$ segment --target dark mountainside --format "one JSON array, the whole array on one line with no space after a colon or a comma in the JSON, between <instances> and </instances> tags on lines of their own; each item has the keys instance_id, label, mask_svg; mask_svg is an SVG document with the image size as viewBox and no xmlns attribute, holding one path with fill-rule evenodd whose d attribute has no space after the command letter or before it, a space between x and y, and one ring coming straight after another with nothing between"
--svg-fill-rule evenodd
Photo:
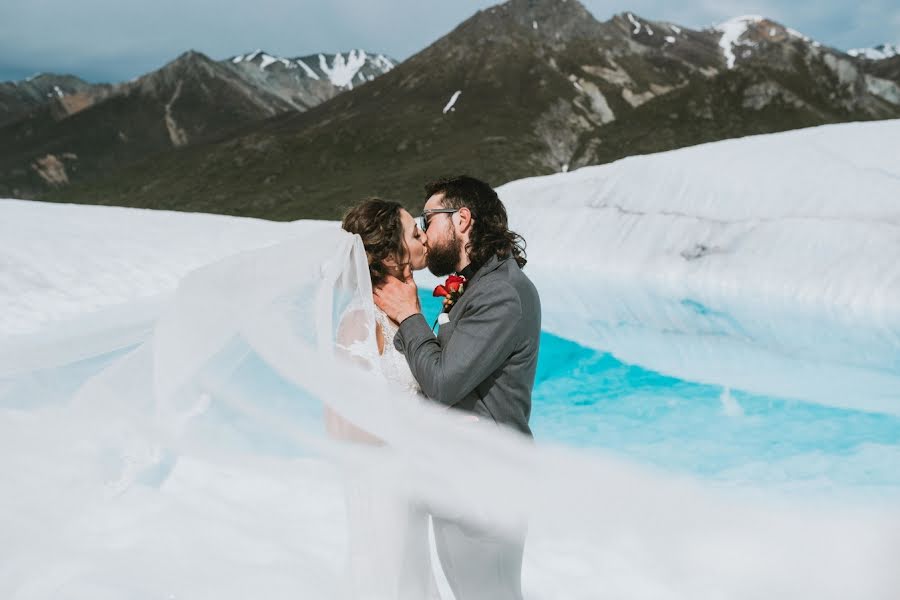
<instances>
[{"instance_id":1,"label":"dark mountainside","mask_svg":"<svg viewBox=\"0 0 900 600\"><path fill-rule=\"evenodd\" d=\"M30 81L1 84L0 93L16 91L18 119L12 119L12 107L9 112L10 122L0 129L0 195L39 198L57 187L68 191L70 183L100 180L135 162L185 146L221 138L276 115L306 110L358 85L392 69L394 62L381 55L369 57L355 50L345 59L343 55L325 55L292 59L275 58L261 51L217 62L202 54L191 51L153 72L126 84L92 86L71 77L62 82L58 76L39 76ZM331 81L352 72L357 76L339 86ZM320 65L337 67L334 73L324 72ZM347 60L354 62L352 71L347 69Z\"/></svg>"}]
</instances>

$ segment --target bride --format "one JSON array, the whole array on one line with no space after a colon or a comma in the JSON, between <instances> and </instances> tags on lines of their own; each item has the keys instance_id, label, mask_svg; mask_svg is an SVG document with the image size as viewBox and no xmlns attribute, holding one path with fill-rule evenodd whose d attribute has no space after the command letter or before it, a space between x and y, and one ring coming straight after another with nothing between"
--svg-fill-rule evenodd
<instances>
[{"instance_id":1,"label":"bride","mask_svg":"<svg viewBox=\"0 0 900 600\"><path fill-rule=\"evenodd\" d=\"M424 508L395 490L380 484L378 472L358 474L348 482L346 495L349 536L349 569L354 597L378 599L439 599L432 565L428 531L430 518ZM361 237L365 249L372 286L379 286L388 276L409 277L413 271L425 268L428 249L426 233L420 230L413 217L398 203L371 197L348 211L342 222L343 229ZM362 360L400 393L409 395L411 401L425 399L404 357L392 344L399 326L375 306L375 332L378 356L366 356L347 339L345 349L353 358ZM333 438L383 447L382 441L326 407L326 427Z\"/></svg>"}]
</instances>

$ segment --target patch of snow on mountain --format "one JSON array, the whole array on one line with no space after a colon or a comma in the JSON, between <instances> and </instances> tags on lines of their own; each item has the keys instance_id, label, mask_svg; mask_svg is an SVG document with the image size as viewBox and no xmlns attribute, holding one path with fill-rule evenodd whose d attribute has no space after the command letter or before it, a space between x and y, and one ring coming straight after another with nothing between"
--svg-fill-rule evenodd
<instances>
[{"instance_id":1,"label":"patch of snow on mountain","mask_svg":"<svg viewBox=\"0 0 900 600\"><path fill-rule=\"evenodd\" d=\"M667 36L663 39L665 39L665 41L671 44L675 43L676 42L676 38L673 36Z\"/></svg>"},{"instance_id":2,"label":"patch of snow on mountain","mask_svg":"<svg viewBox=\"0 0 900 600\"><path fill-rule=\"evenodd\" d=\"M260 65L260 70L265 70L269 66L277 62L281 63L286 67L290 68L293 66L289 60L283 58L271 56L271 55L263 53L262 58Z\"/></svg>"},{"instance_id":3,"label":"patch of snow on mountain","mask_svg":"<svg viewBox=\"0 0 900 600\"><path fill-rule=\"evenodd\" d=\"M811 38L800 32L794 29L790 28L786 28L787 33L792 36L803 40L807 42L812 42Z\"/></svg>"},{"instance_id":4,"label":"patch of snow on mountain","mask_svg":"<svg viewBox=\"0 0 900 600\"><path fill-rule=\"evenodd\" d=\"M316 80L320 80L319 75L302 60L297 58L296 62L298 66L300 66L309 77Z\"/></svg>"},{"instance_id":5,"label":"patch of snow on mountain","mask_svg":"<svg viewBox=\"0 0 900 600\"><path fill-rule=\"evenodd\" d=\"M374 59L372 59L375 66L381 69L382 73L386 73L393 69L397 65L388 58L382 54L378 54Z\"/></svg>"},{"instance_id":6,"label":"patch of snow on mountain","mask_svg":"<svg viewBox=\"0 0 900 600\"><path fill-rule=\"evenodd\" d=\"M848 50L847 52L850 56L865 58L871 60L881 60L900 55L900 46L889 44L884 44L871 48L860 48Z\"/></svg>"},{"instance_id":7,"label":"patch of snow on mountain","mask_svg":"<svg viewBox=\"0 0 900 600\"><path fill-rule=\"evenodd\" d=\"M335 86L353 88L352 80L360 69L364 67L367 61L367 56L365 52L361 50L352 50L348 53L346 58L340 53L336 54L333 59L332 64L328 65L325 55L319 54L319 65L320 69L329 79Z\"/></svg>"},{"instance_id":8,"label":"patch of snow on mountain","mask_svg":"<svg viewBox=\"0 0 900 600\"><path fill-rule=\"evenodd\" d=\"M757 23L763 20L763 16L753 15L747 15L734 18L718 25L714 28L722 34L719 43L725 57L728 69L734 69L736 58L734 51L735 46L742 45L740 38L744 35L751 24Z\"/></svg>"},{"instance_id":9,"label":"patch of snow on mountain","mask_svg":"<svg viewBox=\"0 0 900 600\"><path fill-rule=\"evenodd\" d=\"M450 99L443 109L443 115L450 111L454 109L454 106L461 94L461 90L457 90L451 97Z\"/></svg>"},{"instance_id":10,"label":"patch of snow on mountain","mask_svg":"<svg viewBox=\"0 0 900 600\"><path fill-rule=\"evenodd\" d=\"M627 17L634 27L634 30L632 31L633 35L637 35L641 30L641 23L630 13L626 13Z\"/></svg>"}]
</instances>

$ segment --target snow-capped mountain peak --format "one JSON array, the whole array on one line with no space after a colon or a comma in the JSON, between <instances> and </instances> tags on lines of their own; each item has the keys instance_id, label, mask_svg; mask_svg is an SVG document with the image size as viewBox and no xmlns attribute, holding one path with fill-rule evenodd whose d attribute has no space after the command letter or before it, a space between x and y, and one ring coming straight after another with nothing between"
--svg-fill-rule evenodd
<instances>
[{"instance_id":1,"label":"snow-capped mountain peak","mask_svg":"<svg viewBox=\"0 0 900 600\"><path fill-rule=\"evenodd\" d=\"M754 53L754 49L762 43L788 41L792 39L798 39L814 47L818 48L822 45L808 36L796 30L782 25L768 18L758 15L745 15L730 19L713 27L712 30L721 34L719 45L723 54L728 69L734 69L738 58L749 58Z\"/></svg>"},{"instance_id":2,"label":"snow-capped mountain peak","mask_svg":"<svg viewBox=\"0 0 900 600\"><path fill-rule=\"evenodd\" d=\"M383 54L368 54L364 49L354 49L347 53L325 54L321 53L304 57L288 58L275 55L259 49L253 52L236 56L230 59L230 63L246 68L249 63L264 71L277 64L286 69L299 69L301 76L318 81L326 80L336 87L352 89L354 84L361 84L389 71L396 66L395 62Z\"/></svg>"},{"instance_id":3,"label":"snow-capped mountain peak","mask_svg":"<svg viewBox=\"0 0 900 600\"><path fill-rule=\"evenodd\" d=\"M271 65L277 62L282 64L287 68L297 68L297 65L293 64L289 59L272 55L258 48L256 51L246 55L239 55L231 59L232 63L237 64L244 62L258 63L261 70L264 70Z\"/></svg>"},{"instance_id":4,"label":"snow-capped mountain peak","mask_svg":"<svg viewBox=\"0 0 900 600\"><path fill-rule=\"evenodd\" d=\"M882 44L871 48L863 48L851 49L847 51L848 54L855 57L864 58L872 60L881 60L894 57L900 55L900 46L893 44Z\"/></svg>"}]
</instances>

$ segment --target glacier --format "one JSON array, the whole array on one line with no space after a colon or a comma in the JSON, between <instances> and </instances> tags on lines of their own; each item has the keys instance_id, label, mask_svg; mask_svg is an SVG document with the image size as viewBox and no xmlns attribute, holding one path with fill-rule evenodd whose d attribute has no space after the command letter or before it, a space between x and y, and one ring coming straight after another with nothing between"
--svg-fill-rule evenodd
<instances>
[{"instance_id":1,"label":"glacier","mask_svg":"<svg viewBox=\"0 0 900 600\"><path fill-rule=\"evenodd\" d=\"M900 339L900 155L895 151L900 137L900 120L832 126L718 142L659 154L627 158L616 163L509 183L498 190L509 210L512 227L527 237L530 274L543 290L544 329L590 347L607 350L623 360L684 379L839 406L899 414L898 347Z\"/></svg>"},{"instance_id":2,"label":"glacier","mask_svg":"<svg viewBox=\"0 0 900 600\"><path fill-rule=\"evenodd\" d=\"M0 594L10 598L338 597L346 535L341 499L342 468L359 469L377 460L369 453L331 447L314 432L293 426L298 417L281 402L303 386L313 396L334 393L396 448L405 487L424 497L451 498L472 515L501 522L511 507L534 511L524 570L525 593L534 598L758 598L895 598L900 585L893 561L900 551L900 519L894 495L784 495L766 490L716 486L605 455L549 445L524 448L517 439L445 422L444 415L401 407L388 419L371 404L390 395L298 345L280 325L293 307L277 304L242 323L242 315L254 302L254 287L286 291L336 245L302 257L294 251L337 238L335 222L280 223L219 216L0 200L0 433L4 451L0 456L0 530L10 557L0 564ZM721 142L506 184L498 189L515 228L528 240L528 272L542 292L545 330L663 374L733 388L874 412L900 414L900 156L900 121L839 125ZM205 393L168 407L184 419L164 428L154 416L153 394L208 353L222 368L249 356L258 370L196 371ZM245 334L239 347L197 345L197 333L231 329ZM247 440L292 439L302 451L284 456ZM316 409L316 401L299 395L302 411ZM27 404L28 394L45 394L44 404ZM157 372L142 369L155 355ZM422 287L435 279L416 275Z\"/></svg>"}]
</instances>

